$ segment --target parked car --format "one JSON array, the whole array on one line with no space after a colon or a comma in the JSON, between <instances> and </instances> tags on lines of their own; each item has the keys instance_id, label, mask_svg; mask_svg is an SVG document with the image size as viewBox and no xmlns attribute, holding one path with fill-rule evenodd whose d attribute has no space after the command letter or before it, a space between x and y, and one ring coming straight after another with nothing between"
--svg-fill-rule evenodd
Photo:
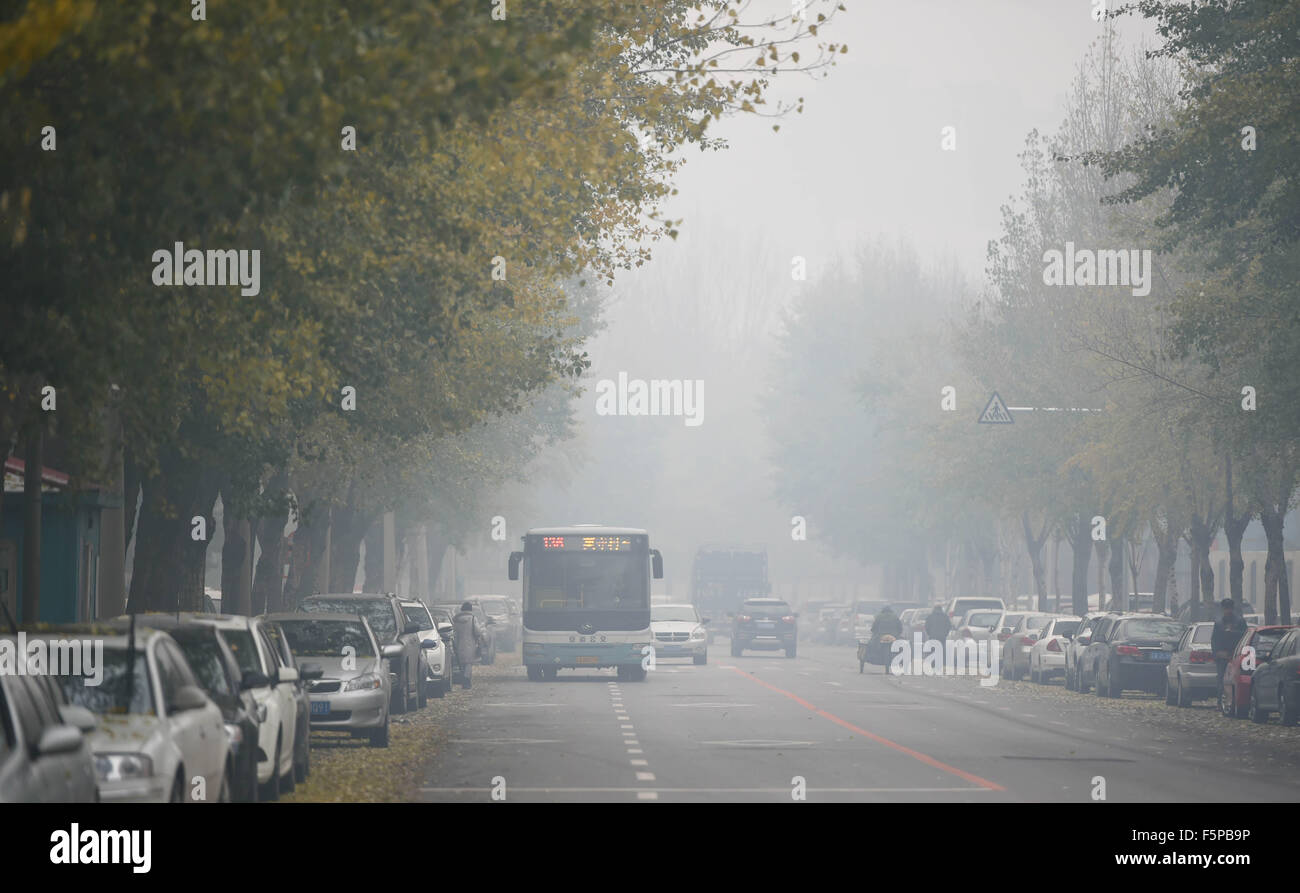
<instances>
[{"instance_id":1,"label":"parked car","mask_svg":"<svg viewBox=\"0 0 1300 893\"><path fill-rule=\"evenodd\" d=\"M1028 675L1030 671L1030 655L1043 627L1052 619L1053 615L1045 613L1030 612L1017 615L1017 619L1003 638L1000 633L999 637L1002 642L1001 665L1001 675L1014 681Z\"/></svg>"},{"instance_id":2,"label":"parked car","mask_svg":"<svg viewBox=\"0 0 1300 893\"><path fill-rule=\"evenodd\" d=\"M395 644L401 646L401 654L388 662L389 672L393 674L390 684L393 699L391 713L404 714L413 702L425 706L420 681L424 678L423 655L418 624L407 620L396 596L381 594L349 594L314 594L304 599L298 611L309 612L338 613L364 616L381 646Z\"/></svg>"},{"instance_id":3,"label":"parked car","mask_svg":"<svg viewBox=\"0 0 1300 893\"><path fill-rule=\"evenodd\" d=\"M1065 656L1065 686L1068 691L1086 691L1082 684L1079 670L1082 657L1091 641L1093 634L1106 618L1114 615L1114 612L1093 612L1084 615L1082 622L1073 635L1064 646Z\"/></svg>"},{"instance_id":4,"label":"parked car","mask_svg":"<svg viewBox=\"0 0 1300 893\"><path fill-rule=\"evenodd\" d=\"M279 663L294 670L298 677L293 686L298 724L295 737L295 754L294 769L296 782L303 783L310 774L310 700L308 694L308 683L321 677L323 671L318 664L308 663L299 665L278 623L267 619L263 614L261 620L268 639L275 650Z\"/></svg>"},{"instance_id":5,"label":"parked car","mask_svg":"<svg viewBox=\"0 0 1300 893\"><path fill-rule=\"evenodd\" d=\"M83 707L67 704L60 687L53 684L51 676L23 676L0 673L0 804L30 802L51 803L93 802L99 799L94 756L87 736L98 726L96 716Z\"/></svg>"},{"instance_id":6,"label":"parked car","mask_svg":"<svg viewBox=\"0 0 1300 893\"><path fill-rule=\"evenodd\" d=\"M1071 640L1083 621L1077 616L1064 615L1050 617L1041 629L1030 648L1029 665L1029 676L1032 682L1046 685L1053 676L1059 675L1064 676L1066 672L1066 650Z\"/></svg>"},{"instance_id":7,"label":"parked car","mask_svg":"<svg viewBox=\"0 0 1300 893\"><path fill-rule=\"evenodd\" d=\"M651 606L651 627L657 658L691 657L695 665L703 665L707 663L708 648L706 630L708 619L703 619L693 604L663 604Z\"/></svg>"},{"instance_id":8,"label":"parked car","mask_svg":"<svg viewBox=\"0 0 1300 893\"><path fill-rule=\"evenodd\" d=\"M511 601L504 596L484 595L473 597L482 607L485 613L493 622L493 630L497 649L513 653L522 639L522 624L517 615L510 613Z\"/></svg>"},{"instance_id":9,"label":"parked car","mask_svg":"<svg viewBox=\"0 0 1300 893\"><path fill-rule=\"evenodd\" d=\"M945 609L954 628L956 628L962 620L973 609L992 610L1000 614L1007 610L1002 598L980 597L955 597L948 602Z\"/></svg>"},{"instance_id":10,"label":"parked car","mask_svg":"<svg viewBox=\"0 0 1300 893\"><path fill-rule=\"evenodd\" d=\"M947 639L972 639L976 641L986 641L991 640L1004 614L1000 608L987 609L983 608L973 608L966 611L965 615L960 617L948 634Z\"/></svg>"},{"instance_id":11,"label":"parked car","mask_svg":"<svg viewBox=\"0 0 1300 893\"><path fill-rule=\"evenodd\" d=\"M1250 703L1250 691L1254 670L1258 665L1261 658L1267 660L1276 644L1293 626L1274 625L1249 627L1234 649L1225 671L1219 702L1221 712L1226 716L1245 719Z\"/></svg>"},{"instance_id":12,"label":"parked car","mask_svg":"<svg viewBox=\"0 0 1300 893\"><path fill-rule=\"evenodd\" d=\"M294 764L305 759L299 738L297 672L295 668L283 666L265 630L266 618L240 615L182 614L176 616L215 627L235 657L243 677L243 686L252 692L259 706L265 708L266 716L259 728L258 745L261 751L258 769L261 800L276 800L282 792L292 792L303 770Z\"/></svg>"},{"instance_id":13,"label":"parked car","mask_svg":"<svg viewBox=\"0 0 1300 893\"><path fill-rule=\"evenodd\" d=\"M235 802L257 802L259 790L258 765L266 756L260 755L259 730L267 711L258 704L256 697L244 684L243 674L234 655L217 629L210 624L196 623L173 614L138 614L137 624L167 632L180 648L200 685L221 711L231 750L231 796ZM111 622L114 628L126 633L128 624L119 620Z\"/></svg>"},{"instance_id":14,"label":"parked car","mask_svg":"<svg viewBox=\"0 0 1300 893\"><path fill-rule=\"evenodd\" d=\"M372 631L366 618L356 614L316 612L268 615L268 619L278 622L296 658L319 664L323 676L308 683L312 729L347 732L354 737L367 737L372 747L388 747L392 676L385 667L385 661L402 659L403 646L397 643L382 644Z\"/></svg>"},{"instance_id":15,"label":"parked car","mask_svg":"<svg viewBox=\"0 0 1300 893\"><path fill-rule=\"evenodd\" d=\"M788 603L781 599L760 597L744 599L739 610L732 615L731 646L731 656L740 657L745 649L764 650L785 650L787 658L795 658L797 653L797 615Z\"/></svg>"},{"instance_id":16,"label":"parked car","mask_svg":"<svg viewBox=\"0 0 1300 893\"><path fill-rule=\"evenodd\" d=\"M1266 659L1257 658L1258 663L1253 675L1251 686L1248 716L1255 723L1266 723L1272 712L1278 712L1282 725L1293 726L1300 722L1300 628L1289 629L1272 649Z\"/></svg>"},{"instance_id":17,"label":"parked car","mask_svg":"<svg viewBox=\"0 0 1300 893\"><path fill-rule=\"evenodd\" d=\"M1157 694L1164 692L1167 680L1166 671L1173 647L1182 635L1184 625L1166 616L1149 614L1122 614L1108 617L1098 626L1082 658L1081 677L1084 691L1091 684L1099 697L1119 698L1124 690L1137 689Z\"/></svg>"},{"instance_id":18,"label":"parked car","mask_svg":"<svg viewBox=\"0 0 1300 893\"><path fill-rule=\"evenodd\" d=\"M107 802L184 802L231 800L231 744L220 709L204 692L179 647L167 633L140 624L123 635L111 627L65 626L56 631L28 632L27 640L92 636L103 643L102 678L96 686L84 673L55 676L68 702L86 709L98 716L98 726L86 736L94 758L100 800Z\"/></svg>"},{"instance_id":19,"label":"parked car","mask_svg":"<svg viewBox=\"0 0 1300 893\"><path fill-rule=\"evenodd\" d=\"M424 653L424 678L421 683L425 689L425 697L441 698L452 689L452 663L449 648L440 635L435 622L428 608L423 602L416 600L405 600L400 603L407 621L416 623L420 628L418 633Z\"/></svg>"},{"instance_id":20,"label":"parked car","mask_svg":"<svg viewBox=\"0 0 1300 893\"><path fill-rule=\"evenodd\" d=\"M462 673L461 664L457 657L455 649L452 621L456 612L447 605L433 605L428 607L446 651L451 661L451 674L450 678L453 685L461 680Z\"/></svg>"},{"instance_id":21,"label":"parked car","mask_svg":"<svg viewBox=\"0 0 1300 893\"><path fill-rule=\"evenodd\" d=\"M929 609L918 607L910 607L899 613L899 619L903 630L904 638L910 641L915 631L924 634L924 622L929 613Z\"/></svg>"},{"instance_id":22,"label":"parked car","mask_svg":"<svg viewBox=\"0 0 1300 893\"><path fill-rule=\"evenodd\" d=\"M1218 681L1217 665L1211 648L1212 622L1199 622L1188 625L1172 648L1166 671L1166 704L1189 707L1194 699L1217 697Z\"/></svg>"},{"instance_id":23,"label":"parked car","mask_svg":"<svg viewBox=\"0 0 1300 893\"><path fill-rule=\"evenodd\" d=\"M494 663L496 658L496 625L494 620L485 612L481 603L474 597L464 599L471 604L471 609L485 636L485 643L479 647L479 662L484 665L490 665ZM453 616L460 611L460 603L445 603L440 606L450 610Z\"/></svg>"}]
</instances>

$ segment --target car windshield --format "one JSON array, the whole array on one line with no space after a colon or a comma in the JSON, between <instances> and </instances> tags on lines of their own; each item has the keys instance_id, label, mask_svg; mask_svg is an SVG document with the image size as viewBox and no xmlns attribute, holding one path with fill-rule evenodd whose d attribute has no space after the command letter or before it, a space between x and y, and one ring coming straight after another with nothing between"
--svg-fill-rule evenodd
<instances>
[{"instance_id":1,"label":"car windshield","mask_svg":"<svg viewBox=\"0 0 1300 893\"><path fill-rule=\"evenodd\" d=\"M495 616L507 615L509 613L507 600L503 598L479 598L480 605L487 614Z\"/></svg>"},{"instance_id":2,"label":"car windshield","mask_svg":"<svg viewBox=\"0 0 1300 893\"><path fill-rule=\"evenodd\" d=\"M1053 634L1063 636L1073 636L1080 626L1080 621L1074 620L1067 620L1065 621L1057 621L1053 626Z\"/></svg>"},{"instance_id":3,"label":"car windshield","mask_svg":"<svg viewBox=\"0 0 1300 893\"><path fill-rule=\"evenodd\" d=\"M366 629L358 622L350 620L333 620L289 619L280 621L291 649L297 657L341 657L345 655L344 649L350 647L356 657L371 658L376 656Z\"/></svg>"},{"instance_id":4,"label":"car windshield","mask_svg":"<svg viewBox=\"0 0 1300 893\"><path fill-rule=\"evenodd\" d=\"M421 630L426 630L433 627L433 623L431 617L427 608L422 605L402 605L406 623L415 623L419 625Z\"/></svg>"},{"instance_id":5,"label":"car windshield","mask_svg":"<svg viewBox=\"0 0 1300 893\"><path fill-rule=\"evenodd\" d=\"M1249 643L1254 647L1258 657L1267 657L1275 646L1286 633L1285 629L1257 631Z\"/></svg>"},{"instance_id":6,"label":"car windshield","mask_svg":"<svg viewBox=\"0 0 1300 893\"><path fill-rule=\"evenodd\" d=\"M56 677L68 703L83 707L97 714L151 714L155 713L147 661L143 649L136 647L133 662L127 659L127 648L105 648L103 654L103 676L100 684L94 685L88 674L69 674Z\"/></svg>"},{"instance_id":7,"label":"car windshield","mask_svg":"<svg viewBox=\"0 0 1300 893\"><path fill-rule=\"evenodd\" d=\"M1145 619L1125 621L1120 637L1135 638L1178 638L1185 626L1173 620Z\"/></svg>"},{"instance_id":8,"label":"car windshield","mask_svg":"<svg viewBox=\"0 0 1300 893\"><path fill-rule=\"evenodd\" d=\"M651 622L666 621L679 621L692 622L697 620L696 612L694 606L654 606L651 611Z\"/></svg>"},{"instance_id":9,"label":"car windshield","mask_svg":"<svg viewBox=\"0 0 1300 893\"><path fill-rule=\"evenodd\" d=\"M1193 633L1192 642L1197 643L1209 643L1212 639L1213 627L1210 625L1198 626Z\"/></svg>"},{"instance_id":10,"label":"car windshield","mask_svg":"<svg viewBox=\"0 0 1300 893\"><path fill-rule=\"evenodd\" d=\"M1052 619L1050 615L1046 614L1031 614L1025 616L1024 627L1029 630L1034 630L1041 629Z\"/></svg>"},{"instance_id":11,"label":"car windshield","mask_svg":"<svg viewBox=\"0 0 1300 893\"><path fill-rule=\"evenodd\" d=\"M360 598L350 599L311 598L302 603L301 610L308 612L355 614L365 617L379 641L390 641L397 636L396 624L392 609L388 600L379 598L371 599Z\"/></svg>"},{"instance_id":12,"label":"car windshield","mask_svg":"<svg viewBox=\"0 0 1300 893\"><path fill-rule=\"evenodd\" d=\"M1024 615L1022 614L1003 614L1001 620L1001 626L1006 627L1012 627L1016 626Z\"/></svg>"},{"instance_id":13,"label":"car windshield","mask_svg":"<svg viewBox=\"0 0 1300 893\"><path fill-rule=\"evenodd\" d=\"M780 617L790 615L792 611L789 605L784 602L777 602L766 601L762 602L746 602L742 607L741 612L755 616L772 617Z\"/></svg>"},{"instance_id":14,"label":"car windshield","mask_svg":"<svg viewBox=\"0 0 1300 893\"><path fill-rule=\"evenodd\" d=\"M959 611L969 611L973 609L995 609L1000 612L1003 610L1003 606L996 600L990 599L962 599L957 604L956 609Z\"/></svg>"},{"instance_id":15,"label":"car windshield","mask_svg":"<svg viewBox=\"0 0 1300 893\"><path fill-rule=\"evenodd\" d=\"M997 612L981 612L977 611L969 614L966 620L966 625L970 626L991 627L997 624L1001 615Z\"/></svg>"},{"instance_id":16,"label":"car windshield","mask_svg":"<svg viewBox=\"0 0 1300 893\"><path fill-rule=\"evenodd\" d=\"M226 674L226 667L221 655L220 648L215 637L207 637L199 638L186 636L177 638L177 642L201 686L210 693L220 695L229 695L233 693L230 682Z\"/></svg>"},{"instance_id":17,"label":"car windshield","mask_svg":"<svg viewBox=\"0 0 1300 893\"><path fill-rule=\"evenodd\" d=\"M246 629L221 629L220 633L234 655L242 673L255 672L263 672L262 667L251 632Z\"/></svg>"}]
</instances>

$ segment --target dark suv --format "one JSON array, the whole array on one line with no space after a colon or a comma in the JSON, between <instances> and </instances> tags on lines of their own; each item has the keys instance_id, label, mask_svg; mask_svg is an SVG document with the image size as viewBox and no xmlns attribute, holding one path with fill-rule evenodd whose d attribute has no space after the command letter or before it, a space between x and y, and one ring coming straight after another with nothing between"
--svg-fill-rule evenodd
<instances>
[{"instance_id":1,"label":"dark suv","mask_svg":"<svg viewBox=\"0 0 1300 893\"><path fill-rule=\"evenodd\" d=\"M424 661L418 623L408 622L396 596L391 594L317 594L305 598L299 607L300 612L339 613L363 616L369 623L381 647L393 644L401 645L403 649L402 660L390 662L390 674L392 678L392 697L391 712L397 714L405 713L413 702L424 708L427 702L427 693L421 682L425 678Z\"/></svg>"},{"instance_id":2,"label":"dark suv","mask_svg":"<svg viewBox=\"0 0 1300 893\"><path fill-rule=\"evenodd\" d=\"M773 598L751 598L745 600L738 611L732 615L731 646L731 655L738 658L745 649L758 650L785 650L787 658L795 658L797 649L797 615L785 600Z\"/></svg>"},{"instance_id":3,"label":"dark suv","mask_svg":"<svg viewBox=\"0 0 1300 893\"><path fill-rule=\"evenodd\" d=\"M1123 614L1106 618L1096 629L1081 659L1080 676L1080 691L1087 691L1091 682L1098 696L1116 698L1127 688L1162 694L1167 682L1166 667L1186 625L1166 616L1147 614Z\"/></svg>"}]
</instances>

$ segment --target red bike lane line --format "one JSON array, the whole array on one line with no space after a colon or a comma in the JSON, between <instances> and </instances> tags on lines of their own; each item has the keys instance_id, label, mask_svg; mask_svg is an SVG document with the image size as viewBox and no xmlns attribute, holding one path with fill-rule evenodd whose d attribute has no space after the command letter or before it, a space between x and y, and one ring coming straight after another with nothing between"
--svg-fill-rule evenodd
<instances>
[{"instance_id":1,"label":"red bike lane line","mask_svg":"<svg viewBox=\"0 0 1300 893\"><path fill-rule=\"evenodd\" d=\"M739 668L731 667L735 672L768 689L789 698L802 706L850 731L895 750L932 767L943 771L986 789L996 791L1006 791L1003 786L945 763L932 757L861 728L835 715L816 706L798 695L775 686Z\"/></svg>"}]
</instances>

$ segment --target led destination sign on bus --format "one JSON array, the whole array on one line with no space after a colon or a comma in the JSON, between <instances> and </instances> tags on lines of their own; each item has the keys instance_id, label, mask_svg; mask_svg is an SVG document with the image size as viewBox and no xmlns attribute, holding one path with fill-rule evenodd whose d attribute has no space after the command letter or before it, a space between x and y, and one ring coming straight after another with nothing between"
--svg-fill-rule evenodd
<instances>
[{"instance_id":1,"label":"led destination sign on bus","mask_svg":"<svg viewBox=\"0 0 1300 893\"><path fill-rule=\"evenodd\" d=\"M540 536L543 550L590 551L606 552L619 551L633 551L633 541L630 537L605 535L593 536Z\"/></svg>"}]
</instances>

